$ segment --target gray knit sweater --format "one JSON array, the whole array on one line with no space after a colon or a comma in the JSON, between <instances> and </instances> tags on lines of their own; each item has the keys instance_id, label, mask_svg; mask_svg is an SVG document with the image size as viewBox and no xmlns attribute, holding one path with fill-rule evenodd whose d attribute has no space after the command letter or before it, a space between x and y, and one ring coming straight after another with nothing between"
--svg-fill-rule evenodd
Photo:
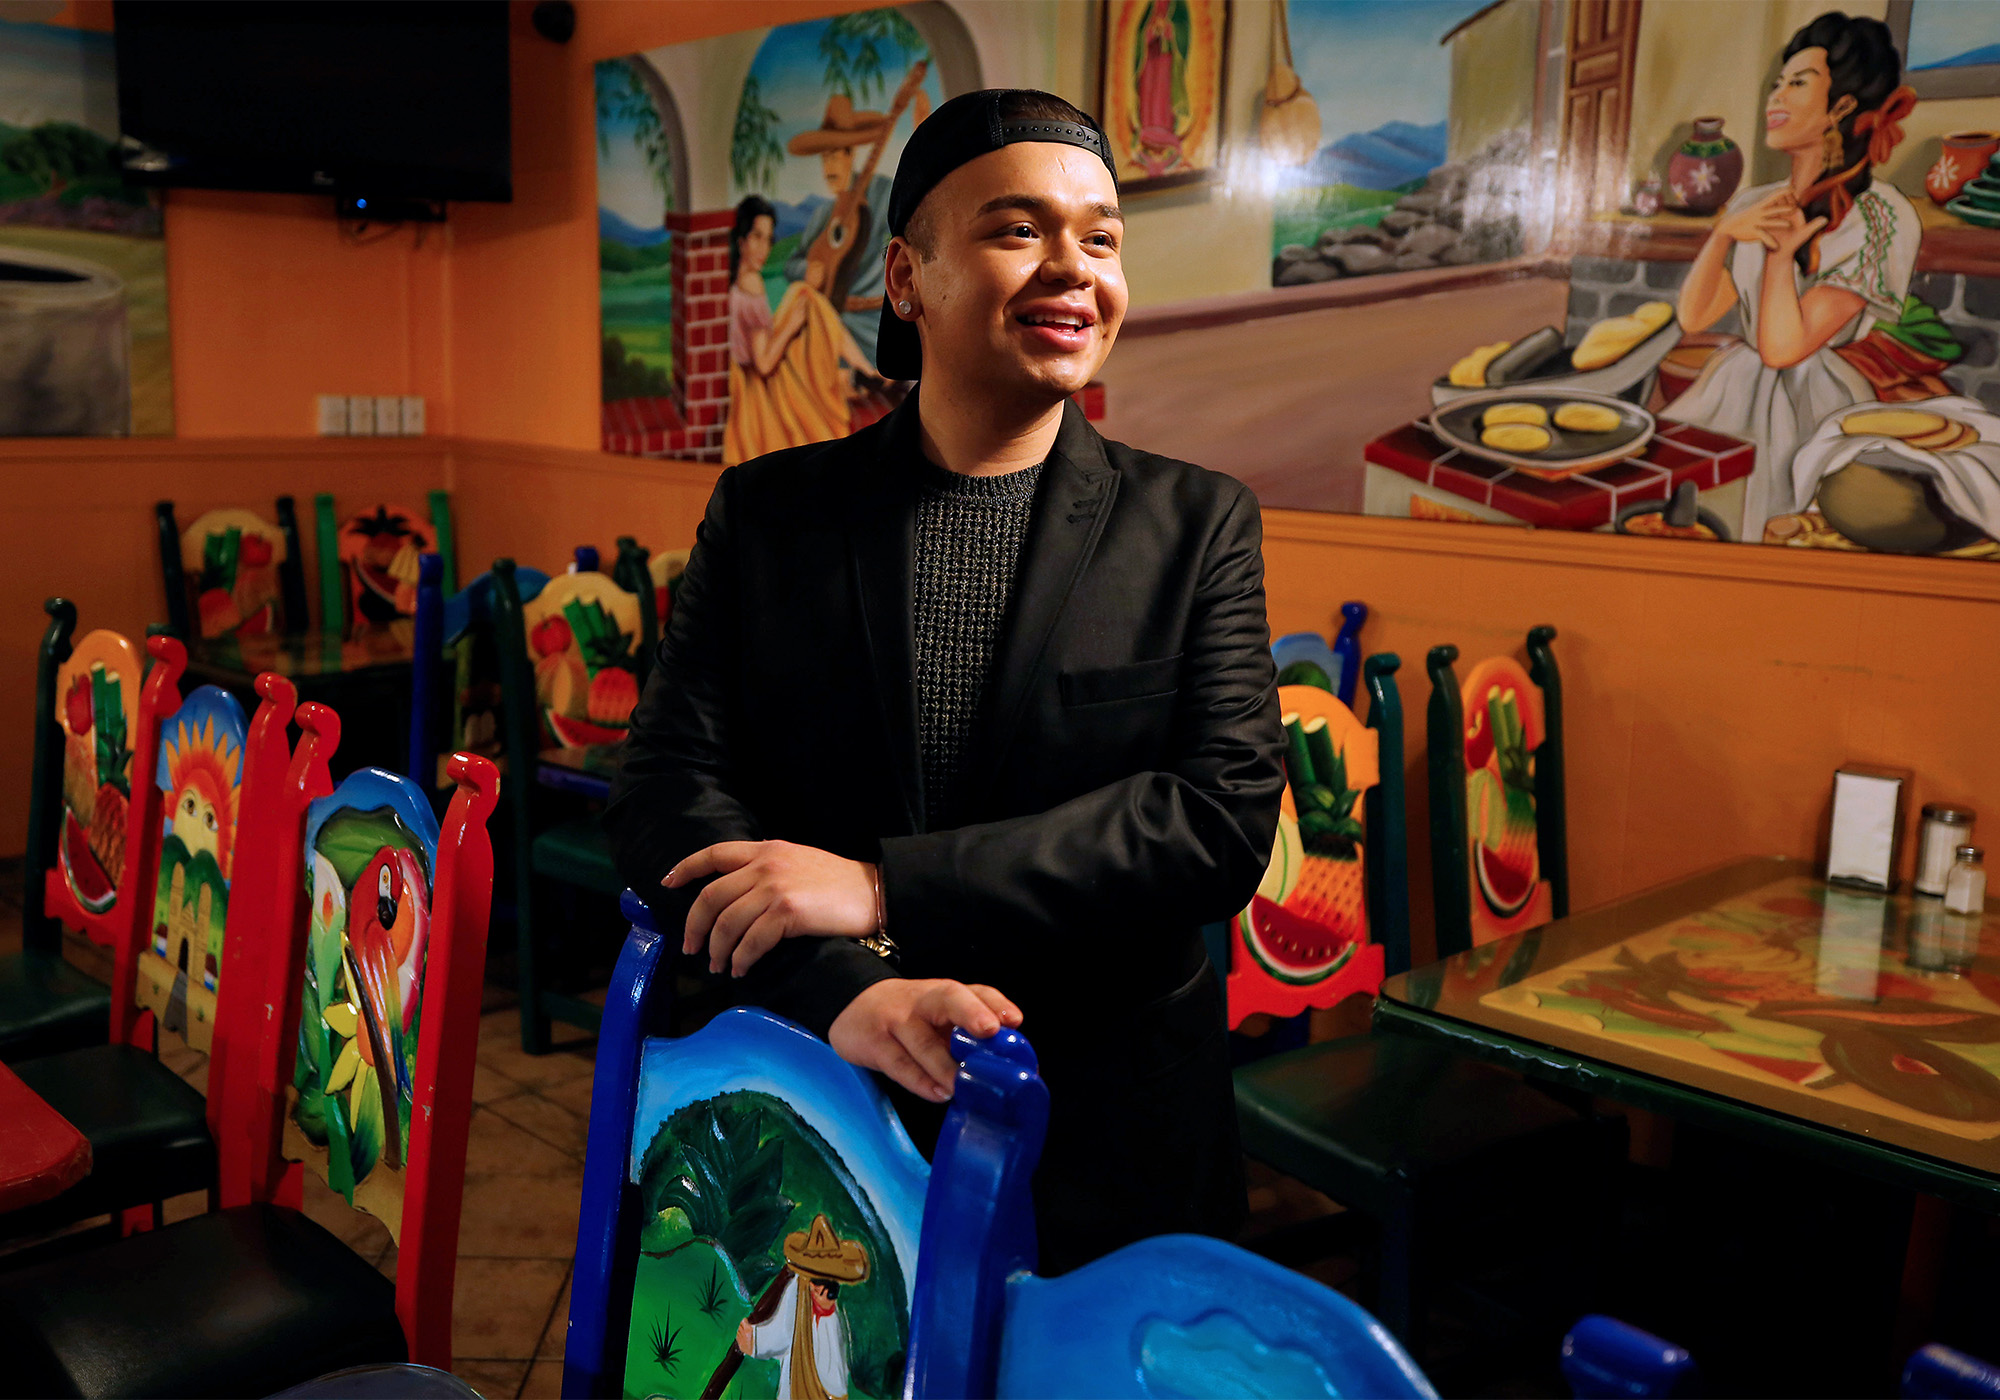
<instances>
[{"instance_id":1,"label":"gray knit sweater","mask_svg":"<svg viewBox=\"0 0 2000 1400\"><path fill-rule=\"evenodd\" d=\"M926 828L943 831L959 824L965 769L973 728L988 687L993 656L1028 526L1041 469L1040 465L1001 476L968 477L924 462L916 514L913 588L915 656L920 748L924 782Z\"/></svg>"}]
</instances>

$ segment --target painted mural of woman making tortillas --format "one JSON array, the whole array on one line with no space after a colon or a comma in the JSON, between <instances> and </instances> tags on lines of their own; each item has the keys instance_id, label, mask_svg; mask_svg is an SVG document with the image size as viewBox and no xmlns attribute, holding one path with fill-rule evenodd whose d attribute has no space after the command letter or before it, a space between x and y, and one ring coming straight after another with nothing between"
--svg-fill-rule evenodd
<instances>
[{"instance_id":1,"label":"painted mural of woman making tortillas","mask_svg":"<svg viewBox=\"0 0 2000 1400\"><path fill-rule=\"evenodd\" d=\"M1832 413L1877 398L1877 388L1837 351L1902 316L1922 231L1910 200L1870 170L1891 157L1916 98L1900 81L1903 63L1885 23L1836 13L1822 14L1791 37L1765 108L1765 141L1792 162L1788 179L1739 191L1730 201L1703 246L1679 295L1678 316L1686 332L1706 331L1735 306L1740 312L1744 341L1719 352L1666 415L1752 440L1758 448L1739 538L1759 542L1767 519L1811 504L1794 498L1793 454Z\"/></svg>"}]
</instances>

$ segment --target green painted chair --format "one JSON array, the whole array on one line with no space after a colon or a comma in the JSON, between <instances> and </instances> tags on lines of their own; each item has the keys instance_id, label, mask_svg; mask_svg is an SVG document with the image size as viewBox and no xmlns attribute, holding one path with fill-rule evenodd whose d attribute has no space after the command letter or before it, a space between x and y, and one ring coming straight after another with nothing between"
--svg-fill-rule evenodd
<instances>
[{"instance_id":1,"label":"green painted chair","mask_svg":"<svg viewBox=\"0 0 2000 1400\"><path fill-rule=\"evenodd\" d=\"M1477 1235L1494 1215L1517 1215L1530 1202L1555 1199L1567 1216L1585 1204L1580 1194L1603 1183L1624 1156L1624 1121L1595 1119L1496 1069L1411 1037L1370 1033L1321 1042L1242 1065L1235 1074L1238 1117L1245 1153L1340 1202L1347 1212L1252 1244L1276 1259L1310 1258L1357 1236L1369 1259L1375 1314L1416 1354L1423 1346L1433 1280L1462 1241ZM1393 655L1377 654L1362 668L1371 703L1368 725L1377 731L1381 780L1365 809L1364 882L1370 928L1382 947L1384 975L1407 973L1411 965L1403 778L1403 718Z\"/></svg>"},{"instance_id":2,"label":"green painted chair","mask_svg":"<svg viewBox=\"0 0 2000 1400\"><path fill-rule=\"evenodd\" d=\"M593 811L574 812L575 802L545 788L536 779L547 724L569 742L610 742L608 719L617 706L595 679L605 668L576 683L589 691L583 716L565 715L562 704L544 704L538 689L537 666L558 670L571 663L570 646L584 644L561 613L565 593L588 595L568 602L610 604L609 627L620 633L639 613L624 616L615 581L593 574L555 575L534 601L535 618L521 599L514 560L503 558L493 564L491 619L500 672L502 727L508 774L502 790L510 818L522 1049L534 1055L549 1051L552 1020L596 1031L602 1018L600 1007L547 985L540 927L549 905L566 887L616 897L623 888L608 841ZM530 628L540 660L530 661ZM634 675L629 699L638 698ZM586 674L579 660L574 676ZM621 719L629 721L629 702Z\"/></svg>"},{"instance_id":3,"label":"green painted chair","mask_svg":"<svg viewBox=\"0 0 2000 1400\"><path fill-rule=\"evenodd\" d=\"M56 716L58 670L70 657L76 620L75 604L63 598L50 598L44 606L50 620L38 654L26 872L23 893L23 938L20 952L0 957L0 1062L11 1062L104 1043L108 1035L110 990L63 959L61 922L46 911L46 872L56 868L63 821L62 789L65 736Z\"/></svg>"}]
</instances>

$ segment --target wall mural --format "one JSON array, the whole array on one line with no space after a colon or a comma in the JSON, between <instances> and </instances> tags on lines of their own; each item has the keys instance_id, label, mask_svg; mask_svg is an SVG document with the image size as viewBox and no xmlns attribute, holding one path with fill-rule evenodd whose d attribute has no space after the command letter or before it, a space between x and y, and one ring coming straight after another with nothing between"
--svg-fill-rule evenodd
<instances>
[{"instance_id":1,"label":"wall mural","mask_svg":"<svg viewBox=\"0 0 2000 1400\"><path fill-rule=\"evenodd\" d=\"M0 22L0 436L172 434L173 412L162 213L159 194L125 184L114 152L119 136L112 36L59 26Z\"/></svg>"},{"instance_id":2,"label":"wall mural","mask_svg":"<svg viewBox=\"0 0 2000 1400\"><path fill-rule=\"evenodd\" d=\"M1133 311L1103 376L1105 433L1239 475L1267 506L1842 551L2000 559L2000 0L1864 0L1850 13L1782 0L1289 0L1283 3L1116 0L1100 6L1019 5L1005 26L974 10L983 83L1052 87L1098 110L1123 153ZM913 18L940 4L859 15L650 51L599 70L607 449L717 461L852 430L896 397L867 371L873 317L805 292L807 228L844 188L872 213L871 195L838 181L868 158L823 150L888 129L879 175L888 173L911 120L946 94ZM1093 54L1082 74L1049 55Z\"/></svg>"},{"instance_id":3,"label":"wall mural","mask_svg":"<svg viewBox=\"0 0 2000 1400\"><path fill-rule=\"evenodd\" d=\"M886 207L897 159L910 130L945 96L925 39L900 10L879 9L710 40L597 65L600 250L606 450L734 462L788 446L840 437L886 414L903 392L876 373L873 360L881 304ZM727 113L727 131L682 131L681 112ZM700 207L676 208L682 187L694 190ZM688 75L675 85L662 72Z\"/></svg>"}]
</instances>

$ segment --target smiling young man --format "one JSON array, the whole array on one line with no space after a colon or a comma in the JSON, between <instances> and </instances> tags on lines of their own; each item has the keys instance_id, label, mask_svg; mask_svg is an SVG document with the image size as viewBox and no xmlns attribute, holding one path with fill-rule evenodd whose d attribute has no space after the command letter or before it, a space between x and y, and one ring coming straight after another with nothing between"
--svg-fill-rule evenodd
<instances>
[{"instance_id":1,"label":"smiling young man","mask_svg":"<svg viewBox=\"0 0 2000 1400\"><path fill-rule=\"evenodd\" d=\"M625 874L713 970L741 976L741 995L822 1033L846 1060L888 1076L920 1146L933 1135L955 1074L948 1034L1022 1026L1051 1092L1051 1124L1035 1190L1044 1269L1056 1273L1153 1232L1231 1230L1244 1209L1222 998L1198 930L1247 904L1271 852L1283 780L1255 498L1235 480L1101 439L1069 400L1104 364L1127 308L1117 187L1103 135L1086 115L1045 92L973 92L940 106L909 138L889 201L880 369L920 385L890 417L843 440L776 453L726 471L709 503L607 815Z\"/></svg>"}]
</instances>

